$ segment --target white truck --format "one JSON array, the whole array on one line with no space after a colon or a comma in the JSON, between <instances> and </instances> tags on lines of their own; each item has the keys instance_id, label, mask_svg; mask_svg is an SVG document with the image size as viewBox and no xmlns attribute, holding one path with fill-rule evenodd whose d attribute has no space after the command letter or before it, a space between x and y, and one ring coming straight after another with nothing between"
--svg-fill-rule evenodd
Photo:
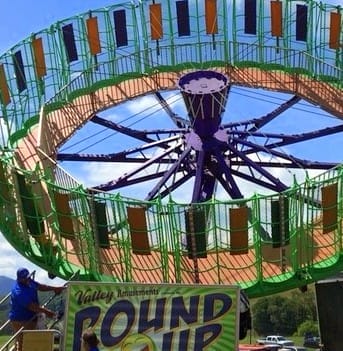
<instances>
[{"instance_id":1,"label":"white truck","mask_svg":"<svg viewBox=\"0 0 343 351\"><path fill-rule=\"evenodd\" d=\"M258 344L262 345L273 344L277 344L283 347L284 346L294 346L294 342L291 340L285 338L285 337L278 335L271 335L264 338L259 338L257 341Z\"/></svg>"}]
</instances>

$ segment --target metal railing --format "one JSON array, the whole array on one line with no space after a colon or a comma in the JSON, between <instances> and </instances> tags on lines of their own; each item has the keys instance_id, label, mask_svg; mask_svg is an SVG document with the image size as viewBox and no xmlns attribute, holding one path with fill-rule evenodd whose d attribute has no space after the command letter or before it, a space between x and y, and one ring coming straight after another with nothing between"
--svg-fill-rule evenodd
<instances>
[{"instance_id":1,"label":"metal railing","mask_svg":"<svg viewBox=\"0 0 343 351\"><path fill-rule=\"evenodd\" d=\"M10 351L14 349L16 341L20 335L24 332L35 332L35 330L26 330L24 325L6 341L6 342L0 349L0 351ZM56 314L56 319L50 324L52 325L45 330L50 333L53 332L58 336L58 349L56 349L56 342L53 348L55 351L61 350L62 343L61 345L62 336L61 331L54 329L57 321L62 317L60 314ZM56 298L57 294L52 294L41 306L46 307ZM78 275L80 271L76 271L64 285L65 287L71 281L75 279ZM0 305L8 300L11 295L11 291L0 301ZM10 320L9 319L0 327L0 331L10 324ZM30 272L30 277L34 276L36 271ZM32 350L23 350L21 351L34 351ZM41 329L40 332L44 332L44 329ZM36 318L36 316L33 317Z\"/></svg>"}]
</instances>

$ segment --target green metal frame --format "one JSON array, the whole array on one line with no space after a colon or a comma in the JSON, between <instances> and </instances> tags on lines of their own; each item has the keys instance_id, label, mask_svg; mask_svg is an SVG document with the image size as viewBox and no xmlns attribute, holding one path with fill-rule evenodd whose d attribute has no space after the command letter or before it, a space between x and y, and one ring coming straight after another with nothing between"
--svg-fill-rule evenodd
<instances>
[{"instance_id":1,"label":"green metal frame","mask_svg":"<svg viewBox=\"0 0 343 351\"><path fill-rule=\"evenodd\" d=\"M58 166L46 169L38 164L36 169L22 169L16 162L15 151L18 144L38 123L41 110L46 114L61 108L77 97L87 95L103 87L112 86L135 77L152 76L157 72L181 72L187 69L197 69L233 67L237 68L254 67L264 71L279 71L306 76L314 80L324 81L342 92L343 86L343 49L331 50L328 45L328 13L333 12L342 13L342 8L309 0L302 2L309 7L309 25L306 42L296 42L294 35L294 13L296 4L290 0L283 0L283 38L272 37L270 31L270 2L257 0L257 35L244 35L244 12L235 0L218 0L218 34L206 34L205 25L204 2L190 2L191 32L189 37L177 37L175 1L163 1L162 10L163 37L158 41L150 39L149 1L142 1L136 4L129 2L92 11L91 15L99 18L102 53L91 56L87 42L85 20L91 16L89 12L60 21L22 41L0 57L0 63L3 67L11 101L6 104L0 87L1 140L2 150L0 159L3 170L0 176L0 228L7 239L21 254L45 269L66 279L80 268L72 264L65 239L55 240L58 229L56 209L52 200L51 206L35 213L37 221L44 220L49 238L54 237L54 245L28 232L22 208L25 201L18 191L16 172L23 174L30 188L29 197L41 209L45 194L34 185L38 183L51 195L56 188L71 195L72 200L71 217L80 223L77 239L80 243L81 278L85 279L133 281L135 268L133 263L126 207L145 205L147 209L148 233L152 248L160 256L160 265L151 270L159 270L165 282L182 282L184 268L181 263L184 251L180 237L185 234L184 213L188 205L157 201L144 204L140 201L111 194L91 194ZM330 253L325 258L313 259L313 242L308 240L317 229L317 220L321 215L320 208L300 200L298 194L304 194L303 198L314 198L313 190L331 184L338 183L338 224L342 219L342 170L340 167L302 184L295 184L282 195L288 197L290 212L290 263L284 271L266 275L264 271L264 259L261 246L272 244L259 233L259 224L263 224L267 231L271 230L270 203L281 195L257 196L243 201L251 210L253 218L249 227L249 248L256 253L252 269L254 278L246 279L243 271L248 267L229 267L237 272L237 283L246 288L250 296L261 296L293 288L318 280L343 269L342 252L342 229L339 225L333 232L330 247ZM121 277L104 274L98 243L94 236L94 227L90 218L89 196L106 203L107 216L110 220L109 228L116 232L111 245L119 245L121 254L112 264L124 266ZM224 231L228 231L229 225L227 213L241 204L237 201L224 202L214 201L202 204L211 215L212 225L207 234L212 238L209 253L229 249L228 242L222 239ZM112 11L126 10L128 34L128 46L118 48L115 42ZM61 28L67 24L73 24L79 60L68 63ZM41 78L37 77L31 43L37 37L42 38L47 69L47 74ZM13 65L13 53L20 50L22 54L27 87L26 91L18 92ZM218 260L211 269L217 272L217 283L222 284L221 265ZM299 249L309 252L305 262L297 262ZM169 269L171 252L174 256L172 274ZM276 265L282 266L283 255L281 250L281 254ZM339 37L343 40L343 24ZM161 213L169 213L166 219Z\"/></svg>"}]
</instances>

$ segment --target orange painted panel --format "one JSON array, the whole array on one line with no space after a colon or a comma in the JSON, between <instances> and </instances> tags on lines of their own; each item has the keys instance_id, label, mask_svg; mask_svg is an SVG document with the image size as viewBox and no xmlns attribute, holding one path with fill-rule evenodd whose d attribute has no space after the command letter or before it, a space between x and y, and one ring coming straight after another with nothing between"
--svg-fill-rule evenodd
<instances>
[{"instance_id":1,"label":"orange painted panel","mask_svg":"<svg viewBox=\"0 0 343 351\"><path fill-rule=\"evenodd\" d=\"M153 40L157 40L161 39L163 35L162 20L162 11L161 4L152 4L149 6L150 12L150 19L151 35L151 39Z\"/></svg>"},{"instance_id":2,"label":"orange painted panel","mask_svg":"<svg viewBox=\"0 0 343 351\"><path fill-rule=\"evenodd\" d=\"M100 38L99 36L98 23L97 17L91 17L86 20L87 30L87 36L91 54L94 55L99 54L101 51Z\"/></svg>"},{"instance_id":3,"label":"orange painted panel","mask_svg":"<svg viewBox=\"0 0 343 351\"><path fill-rule=\"evenodd\" d=\"M34 57L36 72L37 75L39 79L40 78L46 75L46 65L44 53L43 46L42 38L34 38L32 42L32 47L34 55Z\"/></svg>"},{"instance_id":4,"label":"orange painted panel","mask_svg":"<svg viewBox=\"0 0 343 351\"><path fill-rule=\"evenodd\" d=\"M338 49L340 46L340 42L341 22L341 14L332 12L331 14L330 12L330 30L329 43L329 47L332 49Z\"/></svg>"},{"instance_id":5,"label":"orange painted panel","mask_svg":"<svg viewBox=\"0 0 343 351\"><path fill-rule=\"evenodd\" d=\"M206 29L206 33L209 34L216 34L218 33L217 12L217 1L215 0L206 0L205 3L205 11Z\"/></svg>"},{"instance_id":6,"label":"orange painted panel","mask_svg":"<svg viewBox=\"0 0 343 351\"><path fill-rule=\"evenodd\" d=\"M3 65L1 63L0 68L0 90L2 102L5 105L9 104L10 102L11 101L7 83L6 77Z\"/></svg>"},{"instance_id":7,"label":"orange painted panel","mask_svg":"<svg viewBox=\"0 0 343 351\"><path fill-rule=\"evenodd\" d=\"M61 236L67 239L74 239L75 236L72 219L72 215L69 203L69 198L68 194L53 191L53 194L56 211L60 234Z\"/></svg>"},{"instance_id":8,"label":"orange painted panel","mask_svg":"<svg viewBox=\"0 0 343 351\"><path fill-rule=\"evenodd\" d=\"M141 207L127 207L128 221L130 227L131 239L132 251L136 254L145 255L150 254L150 248L147 231L146 212L145 208Z\"/></svg>"},{"instance_id":9,"label":"orange painted panel","mask_svg":"<svg viewBox=\"0 0 343 351\"><path fill-rule=\"evenodd\" d=\"M230 208L230 254L233 255L248 254L248 207L244 207L236 208Z\"/></svg>"},{"instance_id":10,"label":"orange painted panel","mask_svg":"<svg viewBox=\"0 0 343 351\"><path fill-rule=\"evenodd\" d=\"M271 1L271 32L273 36L277 36L278 37L282 36L282 2L280 1Z\"/></svg>"},{"instance_id":11,"label":"orange painted panel","mask_svg":"<svg viewBox=\"0 0 343 351\"><path fill-rule=\"evenodd\" d=\"M323 234L331 232L337 228L337 219L338 213L337 202L338 184L334 183L324 187L321 189L322 195L323 220Z\"/></svg>"}]
</instances>

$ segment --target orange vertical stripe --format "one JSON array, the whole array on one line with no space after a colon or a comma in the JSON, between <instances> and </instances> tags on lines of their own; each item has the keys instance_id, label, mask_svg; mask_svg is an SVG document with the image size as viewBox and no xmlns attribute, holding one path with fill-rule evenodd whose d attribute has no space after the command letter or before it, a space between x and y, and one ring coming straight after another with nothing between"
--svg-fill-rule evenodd
<instances>
[{"instance_id":1,"label":"orange vertical stripe","mask_svg":"<svg viewBox=\"0 0 343 351\"><path fill-rule=\"evenodd\" d=\"M216 34L218 33L217 14L217 1L215 0L206 0L205 3L205 11L206 29L206 33L209 34Z\"/></svg>"},{"instance_id":2,"label":"orange vertical stripe","mask_svg":"<svg viewBox=\"0 0 343 351\"><path fill-rule=\"evenodd\" d=\"M141 207L127 207L128 222L130 227L132 249L133 253L143 255L150 255L150 248L148 236L147 232L146 213L145 208Z\"/></svg>"},{"instance_id":3,"label":"orange vertical stripe","mask_svg":"<svg viewBox=\"0 0 343 351\"><path fill-rule=\"evenodd\" d=\"M151 35L151 39L153 40L157 40L161 39L163 35L162 22L162 11L161 4L152 4L149 6L150 12L150 19Z\"/></svg>"},{"instance_id":4,"label":"orange vertical stripe","mask_svg":"<svg viewBox=\"0 0 343 351\"><path fill-rule=\"evenodd\" d=\"M3 65L1 63L0 68L0 89L2 102L5 106L6 105L11 101L7 83L6 78L6 77Z\"/></svg>"},{"instance_id":5,"label":"orange vertical stripe","mask_svg":"<svg viewBox=\"0 0 343 351\"><path fill-rule=\"evenodd\" d=\"M247 206L239 208L230 208L229 215L230 213L230 255L241 254L248 254L248 207Z\"/></svg>"},{"instance_id":6,"label":"orange vertical stripe","mask_svg":"<svg viewBox=\"0 0 343 351\"><path fill-rule=\"evenodd\" d=\"M322 195L323 219L323 233L329 233L337 229L338 210L337 206L338 184L334 183L326 186L321 189Z\"/></svg>"},{"instance_id":7,"label":"orange vertical stripe","mask_svg":"<svg viewBox=\"0 0 343 351\"><path fill-rule=\"evenodd\" d=\"M332 12L331 14L330 12L330 30L329 43L329 47L332 49L338 49L340 46L340 42L341 22L341 14Z\"/></svg>"},{"instance_id":8,"label":"orange vertical stripe","mask_svg":"<svg viewBox=\"0 0 343 351\"><path fill-rule=\"evenodd\" d=\"M44 52L43 47L42 38L34 38L32 42L33 54L34 52L34 58L37 77L40 78L46 75L46 66Z\"/></svg>"},{"instance_id":9,"label":"orange vertical stripe","mask_svg":"<svg viewBox=\"0 0 343 351\"><path fill-rule=\"evenodd\" d=\"M282 2L280 1L271 1L271 32L273 36L281 37L282 35Z\"/></svg>"},{"instance_id":10,"label":"orange vertical stripe","mask_svg":"<svg viewBox=\"0 0 343 351\"><path fill-rule=\"evenodd\" d=\"M67 239L74 239L75 235L73 226L72 215L69 203L69 198L68 194L53 191L53 193L56 211L58 226L59 224L59 231L61 236Z\"/></svg>"},{"instance_id":11,"label":"orange vertical stripe","mask_svg":"<svg viewBox=\"0 0 343 351\"><path fill-rule=\"evenodd\" d=\"M99 54L101 51L100 39L99 35L98 26L98 22L97 17L91 17L86 20L87 30L87 36L91 54L94 55Z\"/></svg>"}]
</instances>

